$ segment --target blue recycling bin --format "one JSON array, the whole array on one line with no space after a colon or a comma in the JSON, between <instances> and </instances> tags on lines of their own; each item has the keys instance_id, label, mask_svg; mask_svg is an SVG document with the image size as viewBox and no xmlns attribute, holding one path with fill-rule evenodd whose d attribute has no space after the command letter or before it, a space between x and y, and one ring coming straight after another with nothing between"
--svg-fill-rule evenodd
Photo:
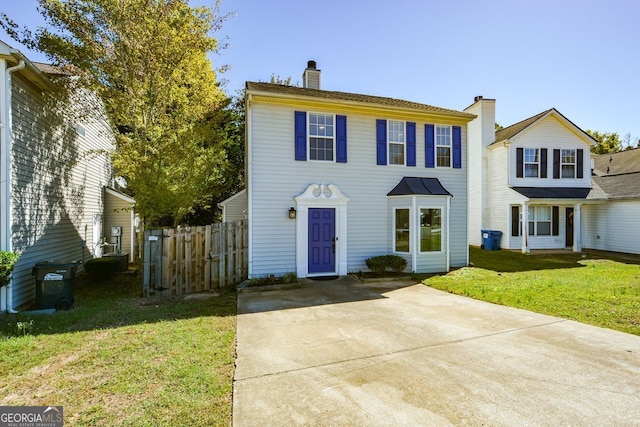
<instances>
[{"instance_id":1,"label":"blue recycling bin","mask_svg":"<svg viewBox=\"0 0 640 427\"><path fill-rule=\"evenodd\" d=\"M500 250L500 241L502 233L501 231L493 230L481 230L482 235L483 249L488 250Z\"/></svg>"}]
</instances>

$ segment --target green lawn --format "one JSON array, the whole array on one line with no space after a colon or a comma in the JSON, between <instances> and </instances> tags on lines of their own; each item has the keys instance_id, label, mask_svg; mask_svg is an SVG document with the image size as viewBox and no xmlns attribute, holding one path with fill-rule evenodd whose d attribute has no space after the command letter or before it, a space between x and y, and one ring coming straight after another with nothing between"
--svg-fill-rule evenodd
<instances>
[{"instance_id":1,"label":"green lawn","mask_svg":"<svg viewBox=\"0 0 640 427\"><path fill-rule=\"evenodd\" d=\"M634 334L640 335L640 266L629 261L597 258L591 255L570 254L550 255L527 255L517 252L503 251L487 251L471 247L470 258L475 267L466 267L442 276L434 276L423 281L426 285L446 291L494 303L516 307Z\"/></svg>"},{"instance_id":2,"label":"green lawn","mask_svg":"<svg viewBox=\"0 0 640 427\"><path fill-rule=\"evenodd\" d=\"M152 304L138 297L140 289L139 277L119 276L115 280L92 284L85 278L76 279L76 304L72 310L48 315L0 315L0 405L63 405L66 425L193 426L231 425L232 386L235 354L235 325L236 307L235 292L207 299L157 301Z\"/></svg>"}]
</instances>

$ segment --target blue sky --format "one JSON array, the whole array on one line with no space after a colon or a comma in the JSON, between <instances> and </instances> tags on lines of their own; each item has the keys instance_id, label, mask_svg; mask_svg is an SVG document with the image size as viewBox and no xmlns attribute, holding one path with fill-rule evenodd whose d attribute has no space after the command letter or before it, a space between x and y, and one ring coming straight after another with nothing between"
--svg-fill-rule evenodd
<instances>
[{"instance_id":1,"label":"blue sky","mask_svg":"<svg viewBox=\"0 0 640 427\"><path fill-rule=\"evenodd\" d=\"M233 12L215 37L227 37L228 47L210 58L215 66L228 65L232 68L221 76L226 80L226 91L233 95L248 81L268 81L272 74L298 82L308 60L315 59L322 74L322 89L392 97L460 110L470 105L477 94L496 99L497 121L505 127L552 107L557 109L581 128L609 132L640 138L640 38L637 27L640 5L638 0L539 0L535 2L512 0L389 1L371 0L326 0L317 3L298 0L222 0L222 12ZM37 0L19 0L3 5L2 10L22 24L32 27L43 24L36 10ZM45 60L42 56L28 51L11 40L0 29L0 38L34 60ZM207 0L195 0L196 4L206 4Z\"/></svg>"}]
</instances>

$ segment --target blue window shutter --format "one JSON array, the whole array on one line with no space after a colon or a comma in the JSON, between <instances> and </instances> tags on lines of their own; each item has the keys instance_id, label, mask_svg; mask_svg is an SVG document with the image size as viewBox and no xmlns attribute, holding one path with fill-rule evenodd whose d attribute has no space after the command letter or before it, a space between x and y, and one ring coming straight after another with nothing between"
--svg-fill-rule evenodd
<instances>
[{"instance_id":1,"label":"blue window shutter","mask_svg":"<svg viewBox=\"0 0 640 427\"><path fill-rule=\"evenodd\" d=\"M407 133L406 142L407 166L416 166L416 123L412 122L406 122L406 131Z\"/></svg>"},{"instance_id":2,"label":"blue window shutter","mask_svg":"<svg viewBox=\"0 0 640 427\"><path fill-rule=\"evenodd\" d=\"M307 143L306 130L307 126L306 119L306 112L296 111L295 114L295 160L302 161L307 161Z\"/></svg>"},{"instance_id":3,"label":"blue window shutter","mask_svg":"<svg viewBox=\"0 0 640 427\"><path fill-rule=\"evenodd\" d=\"M336 115L336 162L341 163L347 163L347 120L346 116Z\"/></svg>"},{"instance_id":4,"label":"blue window shutter","mask_svg":"<svg viewBox=\"0 0 640 427\"><path fill-rule=\"evenodd\" d=\"M376 122L377 160L377 165L387 165L387 125L386 120L381 119L377 119Z\"/></svg>"},{"instance_id":5,"label":"blue window shutter","mask_svg":"<svg viewBox=\"0 0 640 427\"><path fill-rule=\"evenodd\" d=\"M452 152L453 158L453 168L462 168L462 157L461 134L461 126L452 126L452 140L453 148Z\"/></svg>"},{"instance_id":6,"label":"blue window shutter","mask_svg":"<svg viewBox=\"0 0 640 427\"><path fill-rule=\"evenodd\" d=\"M425 165L427 168L431 168L435 167L434 145L434 125L430 124L425 124L425 143L426 147L425 152Z\"/></svg>"}]
</instances>

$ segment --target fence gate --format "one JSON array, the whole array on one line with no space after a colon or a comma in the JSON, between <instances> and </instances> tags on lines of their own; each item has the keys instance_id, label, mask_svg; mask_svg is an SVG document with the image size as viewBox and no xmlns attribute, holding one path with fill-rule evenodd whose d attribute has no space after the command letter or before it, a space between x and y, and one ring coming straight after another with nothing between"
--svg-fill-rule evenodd
<instances>
[{"instance_id":1,"label":"fence gate","mask_svg":"<svg viewBox=\"0 0 640 427\"><path fill-rule=\"evenodd\" d=\"M236 285L246 278L248 273L247 246L247 222L243 220L195 227L186 226L175 229L146 230L144 236L143 292L145 296L173 296L205 291Z\"/></svg>"}]
</instances>

